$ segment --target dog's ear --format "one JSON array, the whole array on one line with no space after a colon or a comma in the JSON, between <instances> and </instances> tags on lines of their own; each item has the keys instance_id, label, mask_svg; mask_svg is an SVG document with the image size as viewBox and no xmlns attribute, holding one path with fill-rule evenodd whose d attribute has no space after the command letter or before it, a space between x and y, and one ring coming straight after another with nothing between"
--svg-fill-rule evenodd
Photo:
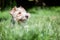
<instances>
[{"instance_id":1,"label":"dog's ear","mask_svg":"<svg viewBox=\"0 0 60 40\"><path fill-rule=\"evenodd\" d=\"M21 6L18 8L25 10L25 8Z\"/></svg>"},{"instance_id":2,"label":"dog's ear","mask_svg":"<svg viewBox=\"0 0 60 40\"><path fill-rule=\"evenodd\" d=\"M10 12L10 14L12 14L16 11L17 7L16 6L13 8L12 9Z\"/></svg>"},{"instance_id":3,"label":"dog's ear","mask_svg":"<svg viewBox=\"0 0 60 40\"><path fill-rule=\"evenodd\" d=\"M26 12L26 11L24 7L20 6L19 9L21 9L22 12Z\"/></svg>"},{"instance_id":4,"label":"dog's ear","mask_svg":"<svg viewBox=\"0 0 60 40\"><path fill-rule=\"evenodd\" d=\"M16 11L17 7L16 6L12 9L15 11Z\"/></svg>"},{"instance_id":5,"label":"dog's ear","mask_svg":"<svg viewBox=\"0 0 60 40\"><path fill-rule=\"evenodd\" d=\"M23 8L21 5L19 8Z\"/></svg>"}]
</instances>

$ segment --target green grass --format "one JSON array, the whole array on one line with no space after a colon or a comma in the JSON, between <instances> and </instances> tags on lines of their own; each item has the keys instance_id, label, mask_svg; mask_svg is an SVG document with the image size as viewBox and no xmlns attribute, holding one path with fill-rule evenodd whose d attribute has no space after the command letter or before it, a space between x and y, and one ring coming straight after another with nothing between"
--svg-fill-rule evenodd
<instances>
[{"instance_id":1,"label":"green grass","mask_svg":"<svg viewBox=\"0 0 60 40\"><path fill-rule=\"evenodd\" d=\"M30 9L27 11L31 13L31 18L27 21L27 25L23 27L25 28L22 28L22 26L15 25L14 27L11 27L10 23L11 24L10 18L11 20L11 15L9 14L9 10L1 11L0 12L0 40L60 40L60 7L55 7L45 8L41 9L40 7L34 7Z\"/></svg>"}]
</instances>

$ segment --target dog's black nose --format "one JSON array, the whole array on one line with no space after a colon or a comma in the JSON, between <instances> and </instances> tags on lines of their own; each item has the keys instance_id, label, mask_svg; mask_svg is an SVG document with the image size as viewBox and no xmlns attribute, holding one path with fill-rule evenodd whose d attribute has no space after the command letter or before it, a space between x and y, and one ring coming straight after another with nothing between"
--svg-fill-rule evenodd
<instances>
[{"instance_id":1,"label":"dog's black nose","mask_svg":"<svg viewBox=\"0 0 60 40\"><path fill-rule=\"evenodd\" d=\"M25 17L28 18L27 14Z\"/></svg>"}]
</instances>

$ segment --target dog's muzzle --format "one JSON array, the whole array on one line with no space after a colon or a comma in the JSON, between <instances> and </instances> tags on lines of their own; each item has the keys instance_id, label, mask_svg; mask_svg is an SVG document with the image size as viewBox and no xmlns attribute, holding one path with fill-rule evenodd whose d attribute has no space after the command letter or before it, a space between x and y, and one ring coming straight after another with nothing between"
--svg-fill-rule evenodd
<instances>
[{"instance_id":1,"label":"dog's muzzle","mask_svg":"<svg viewBox=\"0 0 60 40\"><path fill-rule=\"evenodd\" d=\"M28 19L28 18L27 14L25 17Z\"/></svg>"}]
</instances>

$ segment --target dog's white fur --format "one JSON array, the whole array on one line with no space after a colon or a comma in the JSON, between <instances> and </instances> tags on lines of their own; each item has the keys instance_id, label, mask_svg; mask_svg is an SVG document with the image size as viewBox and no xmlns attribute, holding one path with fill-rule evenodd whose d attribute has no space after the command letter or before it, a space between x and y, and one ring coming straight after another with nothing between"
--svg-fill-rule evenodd
<instances>
[{"instance_id":1,"label":"dog's white fur","mask_svg":"<svg viewBox=\"0 0 60 40\"><path fill-rule=\"evenodd\" d=\"M20 23L25 21L29 19L27 18L30 18L30 13L26 12L26 10L22 7L21 6L17 8L16 5L10 12L10 13L12 17L13 22L14 20L14 24L16 22Z\"/></svg>"}]
</instances>

